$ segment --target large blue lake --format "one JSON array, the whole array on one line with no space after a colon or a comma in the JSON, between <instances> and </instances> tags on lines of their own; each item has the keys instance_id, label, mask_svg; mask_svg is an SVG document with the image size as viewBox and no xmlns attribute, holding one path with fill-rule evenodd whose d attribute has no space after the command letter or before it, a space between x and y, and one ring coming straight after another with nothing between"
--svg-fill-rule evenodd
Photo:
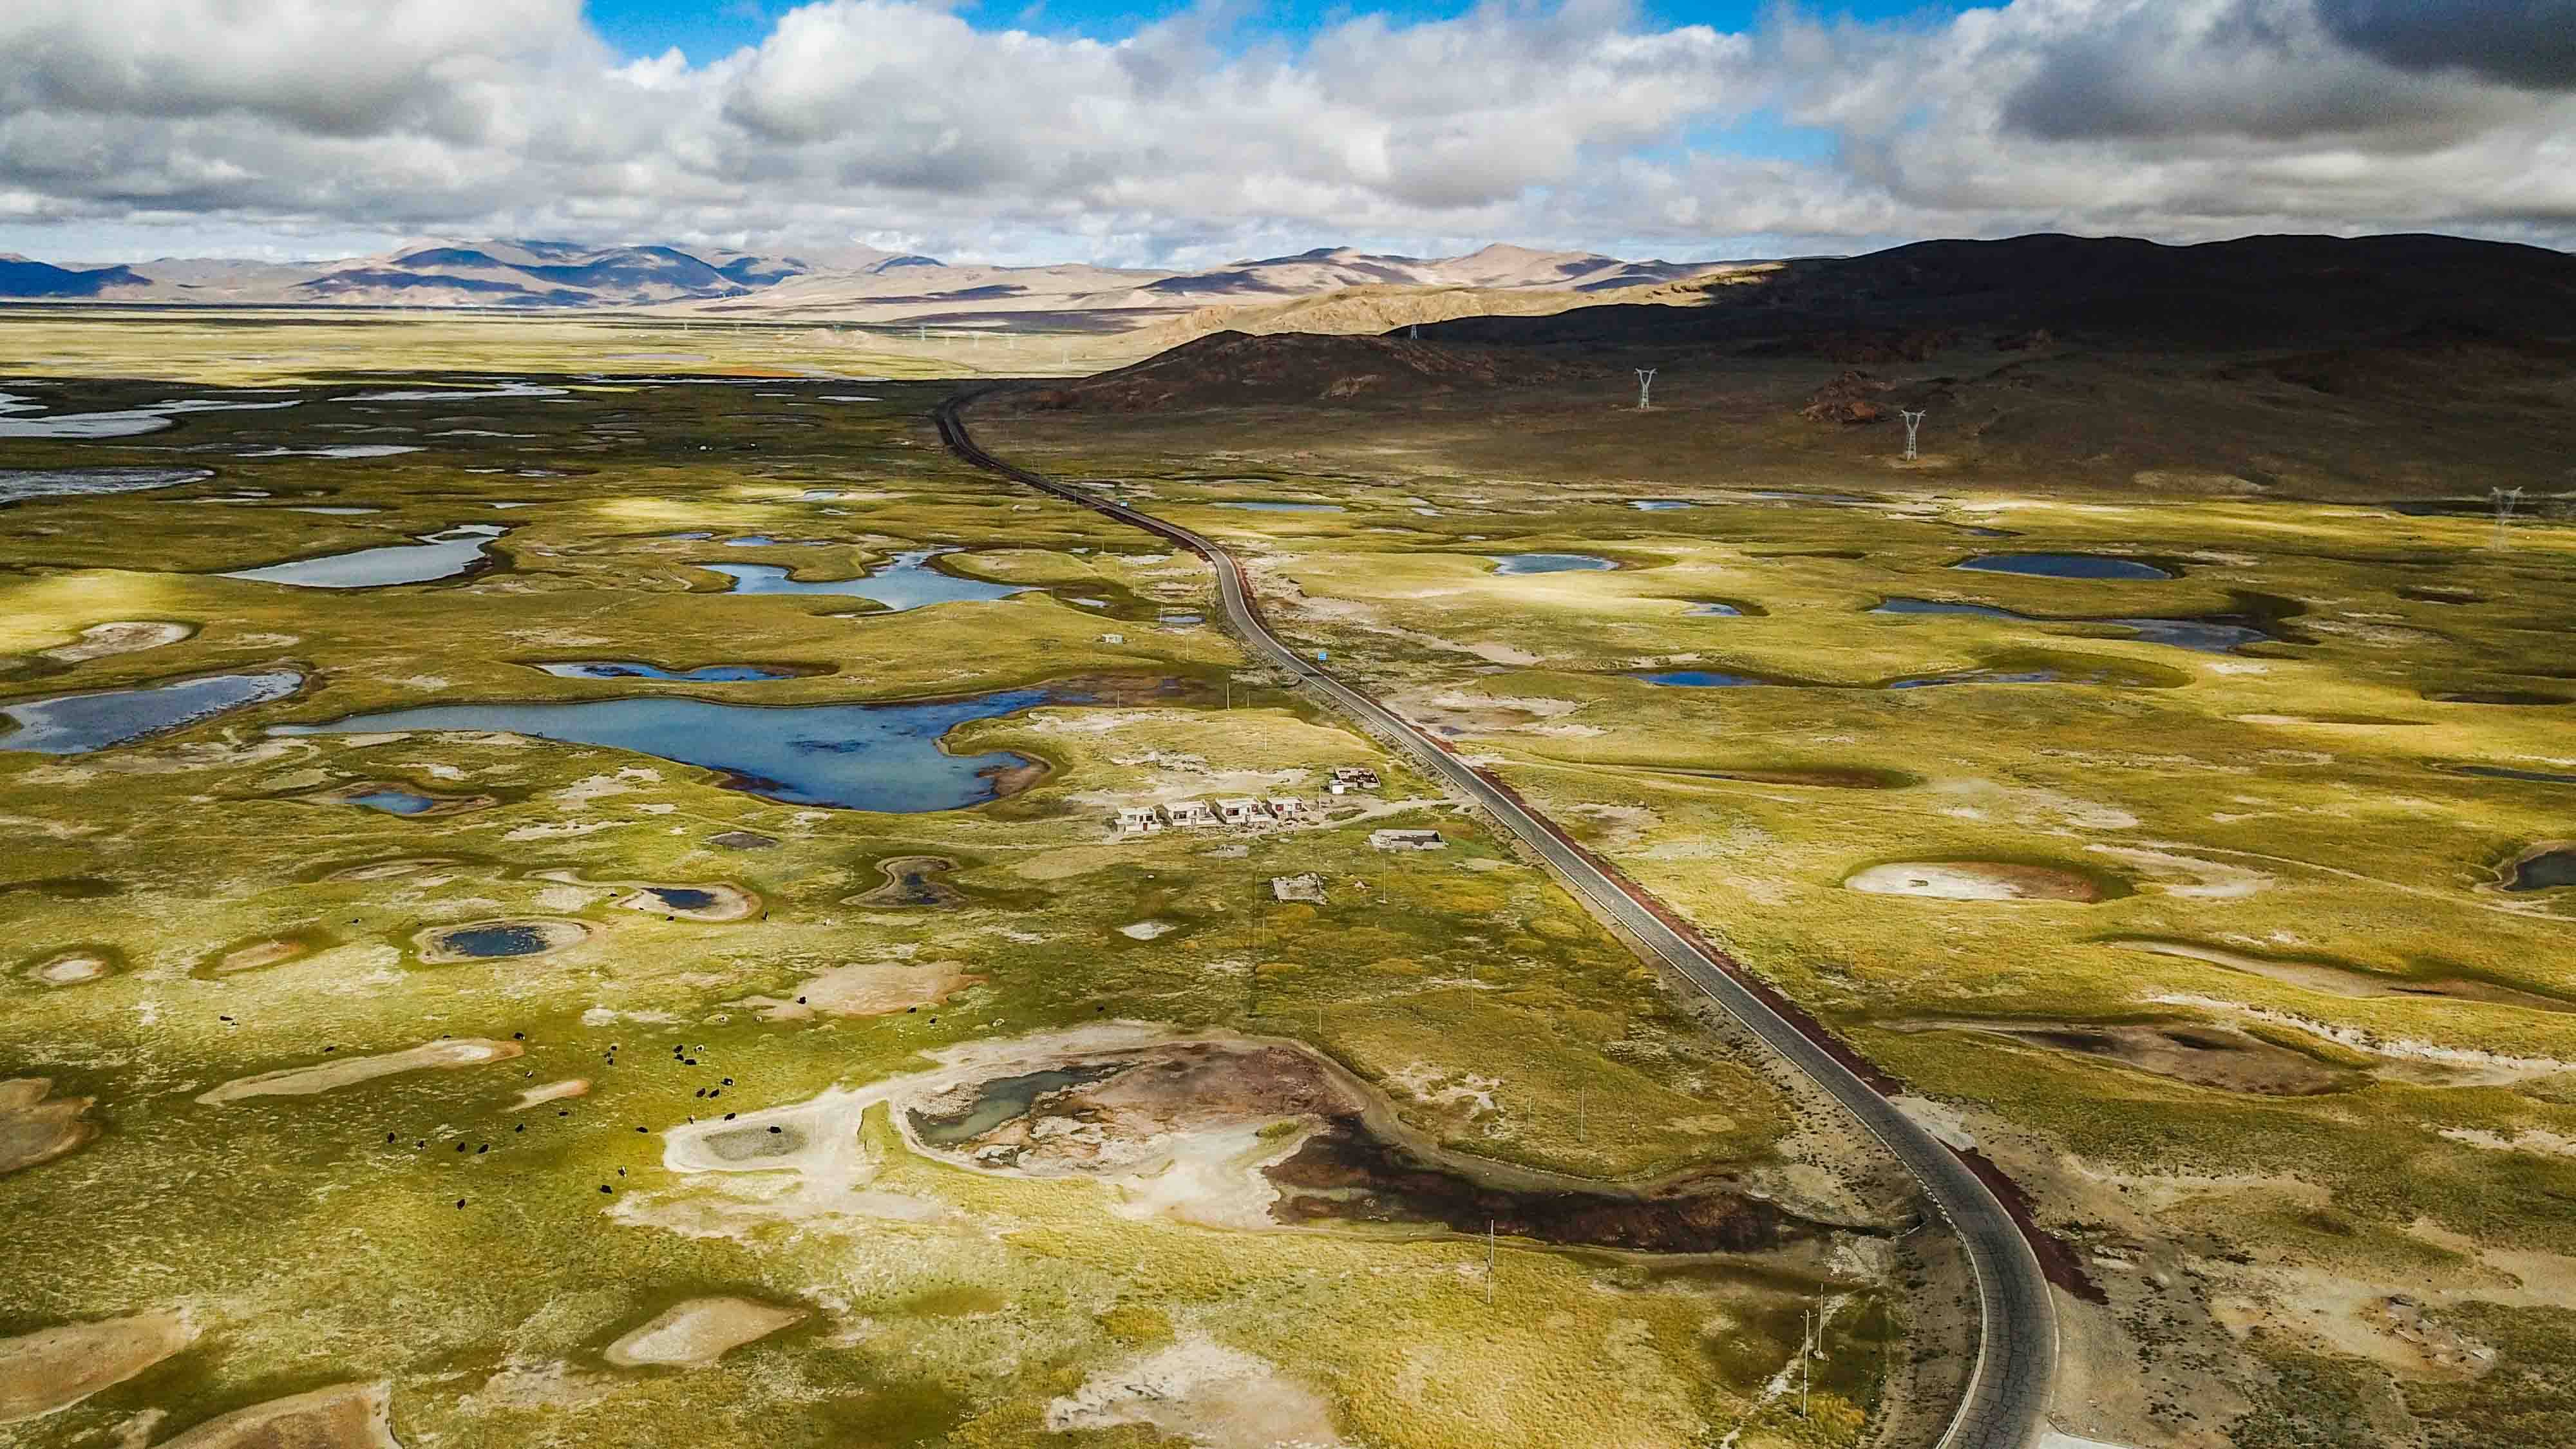
<instances>
[{"instance_id":1,"label":"large blue lake","mask_svg":"<svg viewBox=\"0 0 2576 1449\"><path fill-rule=\"evenodd\" d=\"M1025 688L960 699L911 703L755 706L673 697L557 703L496 703L435 706L362 715L318 725L278 726L273 733L292 735L395 732L503 732L562 742L627 750L716 771L730 787L783 803L895 813L922 813L975 805L998 797L1000 775L1035 763L1013 752L949 755L938 741L957 725L1077 698L1043 688Z\"/></svg>"}]
</instances>

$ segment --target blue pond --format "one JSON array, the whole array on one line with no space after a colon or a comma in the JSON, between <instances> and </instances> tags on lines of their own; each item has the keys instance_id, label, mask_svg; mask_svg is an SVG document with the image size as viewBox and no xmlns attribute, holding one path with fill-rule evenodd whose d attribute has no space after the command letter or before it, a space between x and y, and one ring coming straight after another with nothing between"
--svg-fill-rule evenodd
<instances>
[{"instance_id":1,"label":"blue pond","mask_svg":"<svg viewBox=\"0 0 2576 1449\"><path fill-rule=\"evenodd\" d=\"M760 707L669 697L561 703L502 703L427 707L358 716L322 725L279 726L273 733L292 735L418 731L504 732L567 743L618 748L705 768L727 776L727 785L781 803L916 814L971 806L997 797L995 774L1034 763L1007 751L957 757L941 750L939 739L957 725L1076 698L1060 692L1034 688L998 692L965 699L911 703Z\"/></svg>"},{"instance_id":2,"label":"blue pond","mask_svg":"<svg viewBox=\"0 0 2576 1449\"><path fill-rule=\"evenodd\" d=\"M1679 670L1636 674L1631 676L1658 685L1689 688L1745 687L1781 685L1791 682L1772 678L1711 671Z\"/></svg>"},{"instance_id":3,"label":"blue pond","mask_svg":"<svg viewBox=\"0 0 2576 1449\"><path fill-rule=\"evenodd\" d=\"M539 663L535 667L558 677L595 680L642 679L687 682L743 682L766 681L797 677L793 671L749 664L722 664L675 671L639 661L600 660Z\"/></svg>"},{"instance_id":4,"label":"blue pond","mask_svg":"<svg viewBox=\"0 0 2576 1449\"><path fill-rule=\"evenodd\" d=\"M2108 555L2040 552L2014 552L1979 555L1952 565L1955 569L2067 579L2098 580L2168 580L2180 577L2178 572L2138 560Z\"/></svg>"},{"instance_id":5,"label":"blue pond","mask_svg":"<svg viewBox=\"0 0 2576 1449\"><path fill-rule=\"evenodd\" d=\"M1611 560L1595 556L1565 553L1529 553L1494 557L1497 573L1503 575L1524 575L1571 571L1595 571L1616 569L1617 565Z\"/></svg>"},{"instance_id":6,"label":"blue pond","mask_svg":"<svg viewBox=\"0 0 2576 1449\"><path fill-rule=\"evenodd\" d=\"M423 813L438 804L433 798L395 788L386 788L346 797L348 803L362 806L390 814L406 816Z\"/></svg>"},{"instance_id":7,"label":"blue pond","mask_svg":"<svg viewBox=\"0 0 2576 1449\"><path fill-rule=\"evenodd\" d=\"M1714 601L1705 601L1694 604L1685 611L1686 616L1711 616L1740 617L1744 615L1744 609L1736 605Z\"/></svg>"},{"instance_id":8,"label":"blue pond","mask_svg":"<svg viewBox=\"0 0 2576 1449\"><path fill-rule=\"evenodd\" d=\"M140 740L247 706L287 698L301 685L303 676L290 670L264 673L210 676L143 688L57 696L0 705L0 716L13 722L15 727L0 732L0 749L59 754L84 753Z\"/></svg>"},{"instance_id":9,"label":"blue pond","mask_svg":"<svg viewBox=\"0 0 2576 1449\"><path fill-rule=\"evenodd\" d=\"M1688 500L1656 498L1628 499L1628 506L1638 511L1672 511L1686 509L1696 506Z\"/></svg>"},{"instance_id":10,"label":"blue pond","mask_svg":"<svg viewBox=\"0 0 2576 1449\"><path fill-rule=\"evenodd\" d=\"M2068 619L2025 614L2006 608L1965 602L1894 597L1871 609L1871 613L1910 615L1965 615L2022 622L2111 625L2126 628L2138 640L2207 653L2232 653L2252 644L2281 641L2281 635L2265 627L2253 614L2226 614L2197 617Z\"/></svg>"},{"instance_id":11,"label":"blue pond","mask_svg":"<svg viewBox=\"0 0 2576 1449\"><path fill-rule=\"evenodd\" d=\"M422 536L412 544L383 546L230 572L222 576L300 587L346 589L426 582L465 574L486 563L486 545L509 530L495 525L469 524Z\"/></svg>"},{"instance_id":12,"label":"blue pond","mask_svg":"<svg viewBox=\"0 0 2576 1449\"><path fill-rule=\"evenodd\" d=\"M549 943L545 933L538 927L521 924L498 925L455 929L439 937L438 944L445 949L468 957L491 958L533 954L546 950Z\"/></svg>"},{"instance_id":13,"label":"blue pond","mask_svg":"<svg viewBox=\"0 0 2576 1449\"><path fill-rule=\"evenodd\" d=\"M698 888L663 886L646 886L645 891L676 910L702 910L716 904L719 898L714 892Z\"/></svg>"},{"instance_id":14,"label":"blue pond","mask_svg":"<svg viewBox=\"0 0 2576 1449\"><path fill-rule=\"evenodd\" d=\"M789 569L773 565L699 564L734 581L729 593L833 595L871 599L896 612L941 603L997 599L1028 591L1026 587L997 584L943 572L930 563L940 551L924 549L898 554L886 565L865 576L853 579L810 581L793 579Z\"/></svg>"},{"instance_id":15,"label":"blue pond","mask_svg":"<svg viewBox=\"0 0 2576 1449\"><path fill-rule=\"evenodd\" d=\"M1215 507L1237 510L1301 514L1331 514L1345 511L1341 505L1326 503L1262 500L1216 502Z\"/></svg>"}]
</instances>

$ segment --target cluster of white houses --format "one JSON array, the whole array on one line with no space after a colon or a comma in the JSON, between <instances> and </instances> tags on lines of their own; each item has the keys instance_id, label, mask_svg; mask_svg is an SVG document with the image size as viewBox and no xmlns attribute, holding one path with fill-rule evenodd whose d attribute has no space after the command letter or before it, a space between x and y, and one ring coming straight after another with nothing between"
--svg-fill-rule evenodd
<instances>
[{"instance_id":1,"label":"cluster of white houses","mask_svg":"<svg viewBox=\"0 0 2576 1449\"><path fill-rule=\"evenodd\" d=\"M1168 828L1213 828L1223 826L1255 826L1298 821L1306 816L1307 802L1293 797L1257 798L1241 797L1214 801L1186 800L1161 805L1119 808L1112 824L1119 834L1152 833Z\"/></svg>"},{"instance_id":2,"label":"cluster of white houses","mask_svg":"<svg viewBox=\"0 0 2576 1449\"><path fill-rule=\"evenodd\" d=\"M1295 797L1232 797L1214 801L1186 800L1164 804L1119 808L1111 822L1114 833L1121 835L1154 833L1169 828L1255 827L1299 822L1307 818L1309 802ZM1326 788L1335 795L1380 788L1378 773L1366 767L1343 766L1333 768Z\"/></svg>"}]
</instances>

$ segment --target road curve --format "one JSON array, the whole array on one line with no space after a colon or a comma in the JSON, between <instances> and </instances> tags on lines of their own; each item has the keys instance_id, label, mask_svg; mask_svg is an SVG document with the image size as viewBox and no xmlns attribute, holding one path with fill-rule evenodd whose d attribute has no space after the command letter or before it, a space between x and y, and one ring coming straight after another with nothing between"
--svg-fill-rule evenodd
<instances>
[{"instance_id":1,"label":"road curve","mask_svg":"<svg viewBox=\"0 0 2576 1449\"><path fill-rule=\"evenodd\" d=\"M946 446L978 468L1096 511L1185 547L1213 565L1231 629L1261 658L1286 670L1373 735L1470 798L1539 855L1564 884L1599 907L1855 1115L1908 1169L1963 1242L1976 1278L1982 1316L1977 1358L1968 1386L1938 1449L2025 1449L2039 1436L2052 1388L2057 1348L2054 1304L2038 1258L2005 1205L1965 1161L1894 1107L1811 1021L1803 1027L1740 975L1738 965L1695 933L1660 901L1583 847L1503 783L1458 758L1445 745L1285 646L1266 626L1240 563L1221 546L1192 530L1003 461L974 443L958 412L982 390L951 396L932 413Z\"/></svg>"}]
</instances>

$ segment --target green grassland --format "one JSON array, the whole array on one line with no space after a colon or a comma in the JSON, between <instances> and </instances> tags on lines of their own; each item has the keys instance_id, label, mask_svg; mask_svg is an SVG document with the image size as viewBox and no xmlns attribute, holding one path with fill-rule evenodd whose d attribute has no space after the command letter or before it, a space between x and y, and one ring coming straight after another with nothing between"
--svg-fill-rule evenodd
<instances>
[{"instance_id":1,"label":"green grassland","mask_svg":"<svg viewBox=\"0 0 2576 1449\"><path fill-rule=\"evenodd\" d=\"M2109 1306L2065 1302L2077 1403L2060 1396L2064 1426L2126 1443L2563 1443L2576 1434L2559 1303L2576 1275L2576 890L2502 890L2507 861L2576 834L2576 783L2458 774L2461 765L2576 776L2576 531L2563 520L2408 515L2364 501L2291 502L2052 482L2041 469L1962 465L1912 477L1812 424L1804 475L1792 467L1793 428L1722 404L1637 424L1546 400L1497 402L1470 439L1466 400L1442 399L1416 417L1391 411L1156 418L988 418L986 445L1062 476L1106 478L1246 554L1279 631L1450 737L1698 923L1916 1093L1950 1103L2092 1266ZM2273 1094L2068 1046L2069 1033L2104 1027L2236 1031L2333 1081L2314 1095ZM2095 883L2100 901L1935 899L1846 888L1855 871L1897 861L2042 865ZM2146 641L2113 619L2243 613L2281 611L2283 640L2212 654ZM1957 570L1960 560L1991 551L2107 552L2165 564L2172 580L2076 580ZM1530 551L1594 554L1616 570L1502 575L1492 559ZM2136 948L2145 940L2318 969L2301 980ZM2032 617L1870 613L1892 596L1989 605ZM1633 676L1683 668L1775 680L1754 687L1674 688ZM2037 670L2059 682L1884 686L1959 672ZM1340 504L1341 513L1259 513L1210 506L1254 497ZM2412 1295L2439 1331L2391 1329L2389 1295ZM2462 1367L2424 1345L2448 1332L2493 1352ZM2441 493L2443 477L2408 473L2390 494ZM1707 444L1695 465L1670 440L1686 432Z\"/></svg>"},{"instance_id":2,"label":"green grassland","mask_svg":"<svg viewBox=\"0 0 2576 1449\"><path fill-rule=\"evenodd\" d=\"M336 1381L388 1378L406 1444L1150 1444L1146 1427L1049 1432L1049 1404L1161 1347L1212 1339L1321 1394L1349 1443L1694 1444L1748 1423L1747 1443L1856 1443L1904 1321L1867 1260L1628 1257L1503 1242L1489 1293L1482 1242L1331 1228L1246 1232L1119 1216L1099 1184L1011 1179L916 1158L880 1123L881 1185L944 1205L936 1222L838 1218L736 1231L687 1227L695 1186L662 1168L662 1128L922 1068L926 1051L1111 1018L1305 1040L1383 1090L1408 1124L1465 1153L1613 1181L1719 1166L1839 1221L1904 1211L1857 1151L1841 1194L1787 1164L1800 1139L1793 1102L1544 877L1337 721L1268 686L1217 629L1154 622L1211 603L1205 570L1087 512L1011 490L941 456L920 414L945 389L790 380L766 386L546 376L563 395L358 404L347 393L538 367L557 341L507 351L447 324L342 326L354 346L297 408L189 414L168 431L84 442L0 439L0 468L207 466L215 477L156 492L43 499L0 509L0 703L282 664L307 676L295 696L126 747L63 757L0 749L0 1071L95 1100L96 1142L0 1181L0 1337L145 1310L186 1312L194 1346L80 1405L0 1428L10 1449L161 1438L227 1409ZM436 702L597 699L666 691L761 705L935 698L1058 680L1105 681L1099 703L1053 706L960 728L948 749L1017 751L1047 766L1029 789L977 808L898 816L775 804L692 767L613 750L492 736L269 736L266 727ZM1321 769L1363 760L1386 772L1385 808L1290 832L1108 838L1113 806L1189 795L1315 793ZM698 562L772 562L840 578L930 545L956 573L1033 585L1012 599L889 612L840 596L727 596ZM491 568L461 579L371 590L302 590L219 575L482 521L506 525ZM704 1370L607 1368L602 1346L676 1301L717 1292L803 1305L813 1316ZM208 380L229 342L159 319L46 330L57 369ZM510 1060L216 1106L197 1096L231 1079L415 1047L451 1035L519 1046ZM954 961L956 989L870 1016L783 1018L766 1011L824 971ZM430 965L416 939L437 926L532 917L582 922L588 939L542 957ZM797 665L789 680L690 685L557 679L531 666L564 658ZM751 919L704 923L615 905L638 882L737 885L760 899ZM1765 1395L1820 1298L1836 1303L1810 1418ZM113 619L192 624L184 642L67 664L43 654ZM945 857L953 908L870 902L888 858ZM476 806L405 819L322 797L374 781ZM105 408L172 397L174 383L82 381L44 399ZM1450 849L1390 856L1366 838L1387 825L1433 825ZM68 951L100 955L113 975L50 986L29 973ZM423 451L343 459L258 454L354 439ZM227 952L284 939L302 952L257 969L218 970ZM1324 905L1272 902L1271 876L1323 877ZM519 1091L577 1077L588 1094L514 1112ZM133 360L177 339L205 356L155 374ZM317 380L237 360L223 381ZM435 864L353 880L369 866L424 856ZM727 548L743 532L819 542ZM776 844L729 850L713 837L743 830Z\"/></svg>"}]
</instances>

